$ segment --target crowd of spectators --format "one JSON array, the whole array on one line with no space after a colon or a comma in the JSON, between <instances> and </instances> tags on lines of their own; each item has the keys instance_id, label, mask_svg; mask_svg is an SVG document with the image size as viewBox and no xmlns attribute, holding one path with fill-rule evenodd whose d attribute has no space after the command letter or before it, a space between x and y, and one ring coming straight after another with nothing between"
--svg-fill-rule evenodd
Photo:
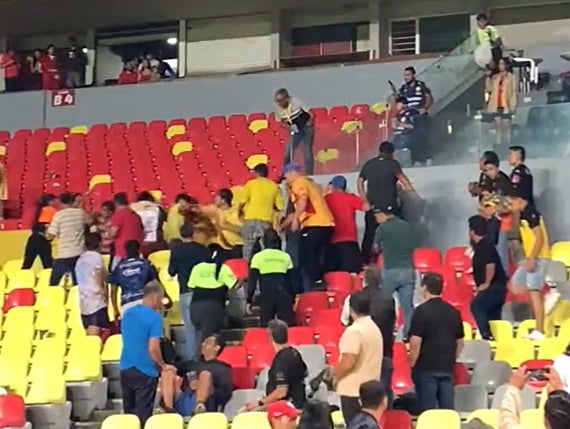
<instances>
[{"instance_id":1,"label":"crowd of spectators","mask_svg":"<svg viewBox=\"0 0 570 429\"><path fill-rule=\"evenodd\" d=\"M155 58L152 54L148 54L143 57L128 60L124 61L122 72L119 74L117 83L121 85L151 82L155 82L162 79L171 79L177 77L171 66L165 60Z\"/></svg>"}]
</instances>

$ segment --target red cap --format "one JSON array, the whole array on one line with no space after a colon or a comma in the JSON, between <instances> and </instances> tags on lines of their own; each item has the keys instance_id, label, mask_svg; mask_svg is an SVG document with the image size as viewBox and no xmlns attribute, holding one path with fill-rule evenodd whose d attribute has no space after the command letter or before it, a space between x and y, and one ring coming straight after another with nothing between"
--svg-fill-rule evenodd
<instances>
[{"instance_id":1,"label":"red cap","mask_svg":"<svg viewBox=\"0 0 570 429\"><path fill-rule=\"evenodd\" d=\"M280 418L284 416L292 420L296 420L299 416L299 412L291 402L281 400L283 401L272 402L267 408L267 413L269 421Z\"/></svg>"}]
</instances>

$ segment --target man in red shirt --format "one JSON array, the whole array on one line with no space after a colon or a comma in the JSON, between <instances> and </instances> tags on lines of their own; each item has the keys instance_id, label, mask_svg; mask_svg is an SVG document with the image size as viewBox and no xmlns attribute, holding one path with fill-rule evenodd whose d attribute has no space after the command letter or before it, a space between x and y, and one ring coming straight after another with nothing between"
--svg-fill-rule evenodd
<instances>
[{"instance_id":1,"label":"man in red shirt","mask_svg":"<svg viewBox=\"0 0 570 429\"><path fill-rule=\"evenodd\" d=\"M329 184L329 192L325 197L326 202L333 215L335 223L334 231L329 243L326 254L327 264L327 271L345 271L353 273L361 272L363 263L361 254L358 242L356 220L356 212L369 210L364 201L358 196L354 194L346 192L347 182L345 176L335 176Z\"/></svg>"},{"instance_id":2,"label":"man in red shirt","mask_svg":"<svg viewBox=\"0 0 570 429\"><path fill-rule=\"evenodd\" d=\"M18 90L19 76L19 65L15 54L13 50L8 50L6 53L1 55L0 63L0 67L4 70L5 84L5 92L14 92Z\"/></svg>"},{"instance_id":3,"label":"man in red shirt","mask_svg":"<svg viewBox=\"0 0 570 429\"><path fill-rule=\"evenodd\" d=\"M125 243L132 240L136 241L141 245L144 240L144 231L142 222L140 216L129 207L127 195L124 193L119 193L114 196L113 200L115 204L116 209L111 218L111 224L110 235L114 240L114 249L115 251L112 263L112 269L114 269L121 259L126 258L126 254Z\"/></svg>"}]
</instances>

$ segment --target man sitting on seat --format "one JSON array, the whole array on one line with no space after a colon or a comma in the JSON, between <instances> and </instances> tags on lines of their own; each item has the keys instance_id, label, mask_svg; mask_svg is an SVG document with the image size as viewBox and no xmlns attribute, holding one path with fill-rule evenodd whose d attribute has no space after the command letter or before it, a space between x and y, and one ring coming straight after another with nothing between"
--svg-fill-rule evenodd
<instances>
[{"instance_id":1,"label":"man sitting on seat","mask_svg":"<svg viewBox=\"0 0 570 429\"><path fill-rule=\"evenodd\" d=\"M233 389L231 378L231 366L217 359L224 349L225 345L222 337L218 335L211 335L204 339L201 345L201 352L202 358L199 362L189 361L179 366L177 374L169 373L163 374L161 381L162 401L164 409L169 412L176 412L184 416L198 413L219 411L230 399Z\"/></svg>"}]
</instances>

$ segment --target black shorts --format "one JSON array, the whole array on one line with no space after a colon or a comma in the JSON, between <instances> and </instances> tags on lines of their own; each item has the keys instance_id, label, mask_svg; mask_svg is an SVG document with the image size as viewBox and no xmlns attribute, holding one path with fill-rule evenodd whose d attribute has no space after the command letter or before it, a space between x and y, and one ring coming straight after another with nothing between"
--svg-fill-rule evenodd
<instances>
[{"instance_id":1,"label":"black shorts","mask_svg":"<svg viewBox=\"0 0 570 429\"><path fill-rule=\"evenodd\" d=\"M82 322L85 329L87 329L90 325L101 329L110 329L110 323L108 315L108 311L106 307L105 307L89 315L81 315Z\"/></svg>"},{"instance_id":2,"label":"black shorts","mask_svg":"<svg viewBox=\"0 0 570 429\"><path fill-rule=\"evenodd\" d=\"M343 271L353 273L358 273L362 271L363 265L363 260L358 243L356 242L340 242L338 243L328 243L326 250L326 261L325 266L327 272L334 271Z\"/></svg>"}]
</instances>

